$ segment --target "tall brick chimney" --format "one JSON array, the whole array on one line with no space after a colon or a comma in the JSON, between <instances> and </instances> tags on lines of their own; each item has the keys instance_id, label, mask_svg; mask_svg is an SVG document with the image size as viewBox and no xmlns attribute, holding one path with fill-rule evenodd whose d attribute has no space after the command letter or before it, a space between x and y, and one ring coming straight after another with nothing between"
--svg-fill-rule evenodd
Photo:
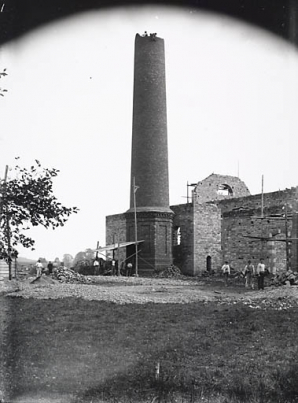
<instances>
[{"instance_id":1,"label":"tall brick chimney","mask_svg":"<svg viewBox=\"0 0 298 403\"><path fill-rule=\"evenodd\" d=\"M140 254L139 265L141 274L156 269L162 269L172 264L172 223L173 213L169 207L168 147L167 140L166 82L165 77L165 63L164 40L153 34L141 36L137 34L135 40L134 79L133 108L132 146L131 163L131 184L130 207L126 214L127 218L127 239L134 240L133 216L134 210L134 195L133 182L138 188L135 194L138 229L138 239L144 240Z\"/></svg>"}]
</instances>

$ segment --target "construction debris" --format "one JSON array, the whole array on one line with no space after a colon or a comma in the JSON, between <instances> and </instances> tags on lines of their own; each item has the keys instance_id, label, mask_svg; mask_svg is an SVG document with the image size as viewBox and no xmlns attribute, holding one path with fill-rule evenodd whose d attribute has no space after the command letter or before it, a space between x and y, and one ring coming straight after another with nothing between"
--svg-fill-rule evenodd
<instances>
[{"instance_id":1,"label":"construction debris","mask_svg":"<svg viewBox=\"0 0 298 403\"><path fill-rule=\"evenodd\" d=\"M289 271L286 271L278 273L271 278L271 285L277 286L286 285L298 285L298 273L291 270L287 270Z\"/></svg>"},{"instance_id":2,"label":"construction debris","mask_svg":"<svg viewBox=\"0 0 298 403\"><path fill-rule=\"evenodd\" d=\"M52 275L52 277L58 280L62 283L78 283L87 284L92 283L92 279L91 278L76 272L74 270L63 267L60 267L55 269Z\"/></svg>"},{"instance_id":3,"label":"construction debris","mask_svg":"<svg viewBox=\"0 0 298 403\"><path fill-rule=\"evenodd\" d=\"M249 308L256 309L260 309L265 310L269 309L274 310L286 310L292 308L297 308L298 304L298 300L293 298L289 296L281 296L277 298L265 298L261 300L249 301L243 301L243 304L248 306Z\"/></svg>"},{"instance_id":4,"label":"construction debris","mask_svg":"<svg viewBox=\"0 0 298 403\"><path fill-rule=\"evenodd\" d=\"M177 266L171 265L171 266L163 270L159 271L155 273L154 277L165 278L177 278L181 276L181 272L179 268Z\"/></svg>"}]
</instances>

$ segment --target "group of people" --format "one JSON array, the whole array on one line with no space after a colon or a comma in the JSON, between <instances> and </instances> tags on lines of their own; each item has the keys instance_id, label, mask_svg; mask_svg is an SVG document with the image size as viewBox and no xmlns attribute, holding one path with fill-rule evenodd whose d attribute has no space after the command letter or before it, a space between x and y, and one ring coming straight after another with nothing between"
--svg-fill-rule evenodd
<instances>
[{"instance_id":1,"label":"group of people","mask_svg":"<svg viewBox=\"0 0 298 403\"><path fill-rule=\"evenodd\" d=\"M41 259L38 259L37 263L35 264L36 274L37 277L40 277L42 273L51 274L52 274L53 270L55 266L55 264L53 264L50 260L49 263L48 262L47 267L45 268L41 261Z\"/></svg>"},{"instance_id":2,"label":"group of people","mask_svg":"<svg viewBox=\"0 0 298 403\"><path fill-rule=\"evenodd\" d=\"M251 261L252 260L248 260L248 261L242 272L243 277L244 275L245 281L245 287L248 288L254 289L254 278L257 277L257 282L259 291L260 290L264 290L264 278L266 274L266 267L264 263L264 260L261 258L256 268L254 266ZM224 276L226 287L228 284L228 280L231 273L231 269L229 264L226 260L224 264L222 267L222 272Z\"/></svg>"},{"instance_id":3,"label":"group of people","mask_svg":"<svg viewBox=\"0 0 298 403\"><path fill-rule=\"evenodd\" d=\"M121 262L120 272L118 266L118 261L113 259L110 263L111 274L113 275L132 276L134 273L134 268L132 262L128 261ZM36 277L40 277L43 273L48 274L52 274L57 266L56 262L52 263L50 260L46 266L46 268L39 258L35 265ZM93 262L94 275L98 275L105 274L101 272L106 264L103 259L99 258L95 258Z\"/></svg>"}]
</instances>

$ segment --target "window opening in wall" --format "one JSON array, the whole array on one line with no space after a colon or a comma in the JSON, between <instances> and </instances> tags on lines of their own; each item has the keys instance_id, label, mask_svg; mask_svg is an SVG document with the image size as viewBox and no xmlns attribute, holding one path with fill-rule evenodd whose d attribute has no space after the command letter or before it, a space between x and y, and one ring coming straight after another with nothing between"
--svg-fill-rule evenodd
<instances>
[{"instance_id":1,"label":"window opening in wall","mask_svg":"<svg viewBox=\"0 0 298 403\"><path fill-rule=\"evenodd\" d=\"M209 254L206 259L206 269L209 273L210 272L212 267L212 262L211 257Z\"/></svg>"},{"instance_id":2,"label":"window opening in wall","mask_svg":"<svg viewBox=\"0 0 298 403\"><path fill-rule=\"evenodd\" d=\"M217 193L218 195L227 196L231 196L229 197L233 196L233 191L231 187L229 185L225 184L222 184L218 186Z\"/></svg>"},{"instance_id":3,"label":"window opening in wall","mask_svg":"<svg viewBox=\"0 0 298 403\"><path fill-rule=\"evenodd\" d=\"M174 231L174 246L176 246L181 244L181 227L176 227Z\"/></svg>"}]
</instances>

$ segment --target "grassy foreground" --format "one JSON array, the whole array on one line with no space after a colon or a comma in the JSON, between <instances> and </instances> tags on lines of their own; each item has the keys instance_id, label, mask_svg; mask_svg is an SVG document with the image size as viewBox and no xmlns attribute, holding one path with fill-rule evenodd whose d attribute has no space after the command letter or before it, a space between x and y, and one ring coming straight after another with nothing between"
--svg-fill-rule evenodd
<instances>
[{"instance_id":1,"label":"grassy foreground","mask_svg":"<svg viewBox=\"0 0 298 403\"><path fill-rule=\"evenodd\" d=\"M244 402L283 403L298 402L298 374L297 351L298 310L294 308L286 311L267 311L255 310L240 304L224 305L198 303L183 305L164 304L124 305L75 299L41 300L10 298L8 302L10 312L5 338L6 349L4 365L7 375L7 389L10 401L24 395L36 395L67 394L72 395L71 402L190 402L208 402L213 403ZM160 365L159 380L155 377L157 361Z\"/></svg>"}]
</instances>

